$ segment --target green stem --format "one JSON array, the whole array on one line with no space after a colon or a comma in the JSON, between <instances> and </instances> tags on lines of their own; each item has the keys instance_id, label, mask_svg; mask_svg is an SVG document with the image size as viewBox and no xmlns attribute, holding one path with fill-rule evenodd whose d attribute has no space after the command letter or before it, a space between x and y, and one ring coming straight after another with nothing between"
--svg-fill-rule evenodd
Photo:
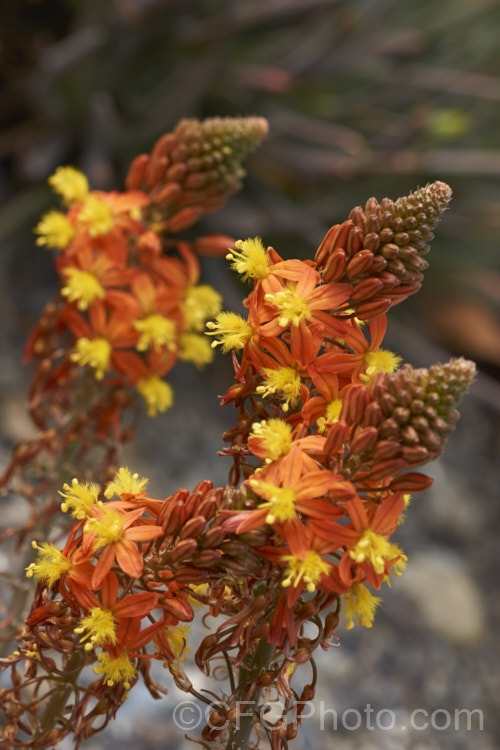
<instances>
[{"instance_id":1,"label":"green stem","mask_svg":"<svg viewBox=\"0 0 500 750\"><path fill-rule=\"evenodd\" d=\"M260 675L267 669L272 659L276 647L265 640L260 640L255 653L240 670L237 696L242 701L242 705L237 707L242 709L236 724L232 731L225 750L247 750L255 720L255 713L258 707L261 692L261 688L257 688L252 696L245 696L245 686L250 681L256 681ZM249 705L246 705L247 700Z\"/></svg>"},{"instance_id":2,"label":"green stem","mask_svg":"<svg viewBox=\"0 0 500 750\"><path fill-rule=\"evenodd\" d=\"M63 681L56 689L52 695L41 719L40 732L41 736L45 734L55 727L57 721L66 707L67 701L73 690L75 682L75 677L74 673L77 672L82 665L83 660L81 651L76 650L69 659L66 666L66 671L71 680L68 685L68 681Z\"/></svg>"}]
</instances>

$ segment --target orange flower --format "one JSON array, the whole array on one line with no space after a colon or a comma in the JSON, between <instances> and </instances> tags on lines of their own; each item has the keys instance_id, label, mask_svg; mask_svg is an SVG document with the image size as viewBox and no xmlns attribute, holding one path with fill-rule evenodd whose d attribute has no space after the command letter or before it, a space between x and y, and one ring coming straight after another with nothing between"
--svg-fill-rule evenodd
<instances>
[{"instance_id":1,"label":"orange flower","mask_svg":"<svg viewBox=\"0 0 500 750\"><path fill-rule=\"evenodd\" d=\"M404 493L396 492L386 498L369 514L358 494L353 495L346 504L346 509L351 519L351 523L346 525L327 521L321 524L313 519L310 524L311 530L320 537L340 548L346 548L339 566L341 580L349 585L364 579L376 588L380 588L381 583L390 572L390 568L400 562L404 564L406 558L397 546L387 540L395 530L404 507Z\"/></svg>"},{"instance_id":2,"label":"orange flower","mask_svg":"<svg viewBox=\"0 0 500 750\"><path fill-rule=\"evenodd\" d=\"M98 588L101 582L111 569L115 561L121 569L132 578L136 578L141 575L144 564L143 558L135 542L149 541L162 535L163 531L161 527L152 524L136 525L137 521L145 511L144 506L128 512L119 508L120 502L92 507L92 517L84 524L84 538L82 546L85 553L94 553L103 548L92 577L92 588Z\"/></svg>"},{"instance_id":3,"label":"orange flower","mask_svg":"<svg viewBox=\"0 0 500 750\"><path fill-rule=\"evenodd\" d=\"M256 510L238 513L230 522L230 527L240 534L267 524L279 524L280 532L287 539L291 536L296 536L303 550L306 543L303 532L303 526L298 513L317 519L333 519L343 515L343 511L324 498L340 478L326 469L319 469L315 461L302 450L299 445L295 445L287 455L274 462L261 471L253 475L247 481L253 492L264 500Z\"/></svg>"},{"instance_id":4,"label":"orange flower","mask_svg":"<svg viewBox=\"0 0 500 750\"><path fill-rule=\"evenodd\" d=\"M320 284L320 274L304 263L303 273L298 281L282 281L274 275L269 276L265 282L264 306L258 311L261 322L259 330L265 336L277 336L290 327L291 350L300 366L305 366L316 356L325 336L339 337L345 334L345 324L333 315L333 311L341 307L350 298L351 288L348 284Z\"/></svg>"},{"instance_id":5,"label":"orange flower","mask_svg":"<svg viewBox=\"0 0 500 750\"><path fill-rule=\"evenodd\" d=\"M96 300L89 310L89 323L74 309L69 308L64 311L61 317L77 339L74 351L71 356L72 360L82 366L88 364L95 369L96 378L101 379L108 370L113 366L120 370L120 354L116 349L132 347L137 339L137 333L131 325L132 319L131 313L135 306L134 299L130 297L132 310L113 310L109 317L103 304L100 300Z\"/></svg>"},{"instance_id":6,"label":"orange flower","mask_svg":"<svg viewBox=\"0 0 500 750\"><path fill-rule=\"evenodd\" d=\"M129 283L137 272L134 268L127 268L123 263L119 263L112 259L102 252L96 251L89 245L85 244L78 251L73 253L70 257L60 256L56 262L57 269L63 280L62 295L70 302L75 302L79 310L85 310L97 299L104 299L112 305L119 306L123 305L123 292L117 291L112 287L121 287Z\"/></svg>"},{"instance_id":7,"label":"orange flower","mask_svg":"<svg viewBox=\"0 0 500 750\"><path fill-rule=\"evenodd\" d=\"M379 315L371 320L367 325L369 336L369 341L356 320L349 320L347 329L344 338L346 345L353 351L328 351L317 359L315 365L318 371L333 372L341 376L347 377L354 383L362 382L369 384L377 372L392 372L398 368L401 358L389 351L380 348L387 328L387 319L385 315Z\"/></svg>"},{"instance_id":8,"label":"orange flower","mask_svg":"<svg viewBox=\"0 0 500 750\"><path fill-rule=\"evenodd\" d=\"M84 552L80 546L81 538L77 536L82 524L80 523L74 526L62 551L50 543L45 542L40 545L36 542L32 543L34 548L40 552L37 561L28 566L26 574L29 578L33 577L40 582L50 587L56 584L59 592L74 612L75 606L74 599L81 606L87 607L93 596L90 591L94 567L89 561L89 554Z\"/></svg>"}]
</instances>

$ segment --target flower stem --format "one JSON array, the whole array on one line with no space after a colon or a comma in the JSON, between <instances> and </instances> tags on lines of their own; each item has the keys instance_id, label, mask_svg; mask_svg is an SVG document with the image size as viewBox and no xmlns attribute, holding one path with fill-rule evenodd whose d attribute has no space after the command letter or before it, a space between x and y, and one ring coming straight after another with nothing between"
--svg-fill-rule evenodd
<instances>
[{"instance_id":1,"label":"flower stem","mask_svg":"<svg viewBox=\"0 0 500 750\"><path fill-rule=\"evenodd\" d=\"M253 656L241 667L239 675L239 683L236 695L241 702L240 706L241 710L238 714L236 725L232 730L225 750L247 750L255 720L255 716L260 698L261 688L256 688L252 695L246 695L245 686L257 680L260 674L267 669L272 659L275 649L274 644L261 639Z\"/></svg>"}]
</instances>

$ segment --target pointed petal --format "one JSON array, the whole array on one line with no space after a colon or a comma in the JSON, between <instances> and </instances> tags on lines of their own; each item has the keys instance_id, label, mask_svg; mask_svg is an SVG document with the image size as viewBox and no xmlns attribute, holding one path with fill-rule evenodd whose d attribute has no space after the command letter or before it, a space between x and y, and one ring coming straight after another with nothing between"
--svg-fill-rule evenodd
<instances>
[{"instance_id":1,"label":"pointed petal","mask_svg":"<svg viewBox=\"0 0 500 750\"><path fill-rule=\"evenodd\" d=\"M99 588L102 581L109 572L115 559L115 545L109 545L103 549L101 553L92 577L92 588L97 589Z\"/></svg>"}]
</instances>

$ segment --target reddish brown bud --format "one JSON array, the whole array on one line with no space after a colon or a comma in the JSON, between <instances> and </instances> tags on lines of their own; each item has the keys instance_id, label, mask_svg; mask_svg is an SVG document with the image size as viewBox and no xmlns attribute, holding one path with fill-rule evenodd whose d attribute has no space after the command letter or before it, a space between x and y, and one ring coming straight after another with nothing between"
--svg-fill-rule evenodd
<instances>
[{"instance_id":1,"label":"reddish brown bud","mask_svg":"<svg viewBox=\"0 0 500 750\"><path fill-rule=\"evenodd\" d=\"M379 298L373 301L364 302L356 306L357 317L364 320L373 318L385 313L391 307L392 303L390 299L386 298Z\"/></svg>"},{"instance_id":2,"label":"reddish brown bud","mask_svg":"<svg viewBox=\"0 0 500 750\"><path fill-rule=\"evenodd\" d=\"M225 537L224 531L220 528L210 528L198 541L199 546L202 548L215 548L220 546L223 541Z\"/></svg>"},{"instance_id":3,"label":"reddish brown bud","mask_svg":"<svg viewBox=\"0 0 500 750\"><path fill-rule=\"evenodd\" d=\"M371 400L370 390L367 386L359 385L351 387L344 398L340 416L340 420L344 420L350 424L362 424L364 414Z\"/></svg>"},{"instance_id":4,"label":"reddish brown bud","mask_svg":"<svg viewBox=\"0 0 500 750\"><path fill-rule=\"evenodd\" d=\"M320 267L326 265L328 260L335 250L344 248L350 231L354 225L350 219L341 224L337 224L331 227L328 231L317 250L315 258L315 263Z\"/></svg>"},{"instance_id":5,"label":"reddish brown bud","mask_svg":"<svg viewBox=\"0 0 500 750\"><path fill-rule=\"evenodd\" d=\"M369 475L371 480L378 481L397 474L406 468L407 464L405 460L396 458L380 462L378 462L370 472Z\"/></svg>"},{"instance_id":6,"label":"reddish brown bud","mask_svg":"<svg viewBox=\"0 0 500 750\"><path fill-rule=\"evenodd\" d=\"M335 423L329 430L325 446L325 452L327 456L335 456L341 451L348 437L349 431L349 427L346 421L339 421L340 422Z\"/></svg>"},{"instance_id":7,"label":"reddish brown bud","mask_svg":"<svg viewBox=\"0 0 500 750\"><path fill-rule=\"evenodd\" d=\"M146 154L139 154L132 162L125 183L127 189L130 190L139 188L145 181L150 157Z\"/></svg>"},{"instance_id":8,"label":"reddish brown bud","mask_svg":"<svg viewBox=\"0 0 500 750\"><path fill-rule=\"evenodd\" d=\"M180 500L175 500L174 497L169 500L166 500L160 511L158 517L158 521L167 535L175 535L184 523L186 518L184 503Z\"/></svg>"},{"instance_id":9,"label":"reddish brown bud","mask_svg":"<svg viewBox=\"0 0 500 750\"><path fill-rule=\"evenodd\" d=\"M351 295L351 300L354 305L356 305L375 296L383 287L383 282L377 278L372 278L370 279L365 279L356 285Z\"/></svg>"},{"instance_id":10,"label":"reddish brown bud","mask_svg":"<svg viewBox=\"0 0 500 750\"><path fill-rule=\"evenodd\" d=\"M427 448L422 445L413 445L411 446L402 446L401 453L408 465L415 466L428 462L431 457Z\"/></svg>"},{"instance_id":11,"label":"reddish brown bud","mask_svg":"<svg viewBox=\"0 0 500 750\"><path fill-rule=\"evenodd\" d=\"M193 556L197 550L198 546L196 541L193 539L186 539L177 543L174 547L169 553L169 557L172 562L179 562L187 559Z\"/></svg>"},{"instance_id":12,"label":"reddish brown bud","mask_svg":"<svg viewBox=\"0 0 500 750\"><path fill-rule=\"evenodd\" d=\"M169 163L168 157L162 156L155 160L151 159L149 161L146 177L146 186L150 189L166 178L166 173Z\"/></svg>"},{"instance_id":13,"label":"reddish brown bud","mask_svg":"<svg viewBox=\"0 0 500 750\"><path fill-rule=\"evenodd\" d=\"M187 602L180 598L167 597L159 599L159 606L166 612L167 612L177 619L184 621L191 621L193 618L193 611Z\"/></svg>"},{"instance_id":14,"label":"reddish brown bud","mask_svg":"<svg viewBox=\"0 0 500 750\"><path fill-rule=\"evenodd\" d=\"M153 192L152 195L156 204L168 204L174 202L174 200L178 198L182 192L182 188L178 183L174 182L170 182L167 184L162 186L157 192Z\"/></svg>"},{"instance_id":15,"label":"reddish brown bud","mask_svg":"<svg viewBox=\"0 0 500 750\"><path fill-rule=\"evenodd\" d=\"M185 523L178 533L179 539L186 539L190 538L197 539L205 528L206 524L206 518L203 516L196 516Z\"/></svg>"},{"instance_id":16,"label":"reddish brown bud","mask_svg":"<svg viewBox=\"0 0 500 750\"><path fill-rule=\"evenodd\" d=\"M204 212L204 210L200 207L195 206L187 208L181 210L168 220L167 225L168 232L176 233L188 227L197 222Z\"/></svg>"},{"instance_id":17,"label":"reddish brown bud","mask_svg":"<svg viewBox=\"0 0 500 750\"><path fill-rule=\"evenodd\" d=\"M363 249L355 255L348 263L345 271L347 278L352 279L358 276L360 276L368 272L373 262L374 258L373 254L370 249Z\"/></svg>"},{"instance_id":18,"label":"reddish brown bud","mask_svg":"<svg viewBox=\"0 0 500 750\"><path fill-rule=\"evenodd\" d=\"M197 553L192 562L192 565L199 568L206 568L207 570L215 567L219 562L222 556L221 551L212 549L207 549L203 551L198 553Z\"/></svg>"},{"instance_id":19,"label":"reddish brown bud","mask_svg":"<svg viewBox=\"0 0 500 750\"><path fill-rule=\"evenodd\" d=\"M393 480L390 485L390 489L394 491L399 491L413 493L422 492L428 489L432 486L434 479L422 474L414 472L410 472L401 475Z\"/></svg>"},{"instance_id":20,"label":"reddish brown bud","mask_svg":"<svg viewBox=\"0 0 500 750\"><path fill-rule=\"evenodd\" d=\"M230 249L234 248L234 239L228 235L218 234L214 234L210 235L205 235L194 240L193 247L197 254L207 256L225 256Z\"/></svg>"},{"instance_id":21,"label":"reddish brown bud","mask_svg":"<svg viewBox=\"0 0 500 750\"><path fill-rule=\"evenodd\" d=\"M365 222L366 220L366 216L362 208L359 206L352 209L349 215L349 217L353 222L356 226L364 230Z\"/></svg>"},{"instance_id":22,"label":"reddish brown bud","mask_svg":"<svg viewBox=\"0 0 500 750\"><path fill-rule=\"evenodd\" d=\"M367 427L358 429L354 438L351 442L349 450L351 454L361 453L369 449L374 445L378 438L378 429L374 426Z\"/></svg>"},{"instance_id":23,"label":"reddish brown bud","mask_svg":"<svg viewBox=\"0 0 500 750\"><path fill-rule=\"evenodd\" d=\"M323 272L323 278L325 282L329 282L336 281L342 277L346 268L347 263L345 250L337 248L327 260Z\"/></svg>"}]
</instances>

